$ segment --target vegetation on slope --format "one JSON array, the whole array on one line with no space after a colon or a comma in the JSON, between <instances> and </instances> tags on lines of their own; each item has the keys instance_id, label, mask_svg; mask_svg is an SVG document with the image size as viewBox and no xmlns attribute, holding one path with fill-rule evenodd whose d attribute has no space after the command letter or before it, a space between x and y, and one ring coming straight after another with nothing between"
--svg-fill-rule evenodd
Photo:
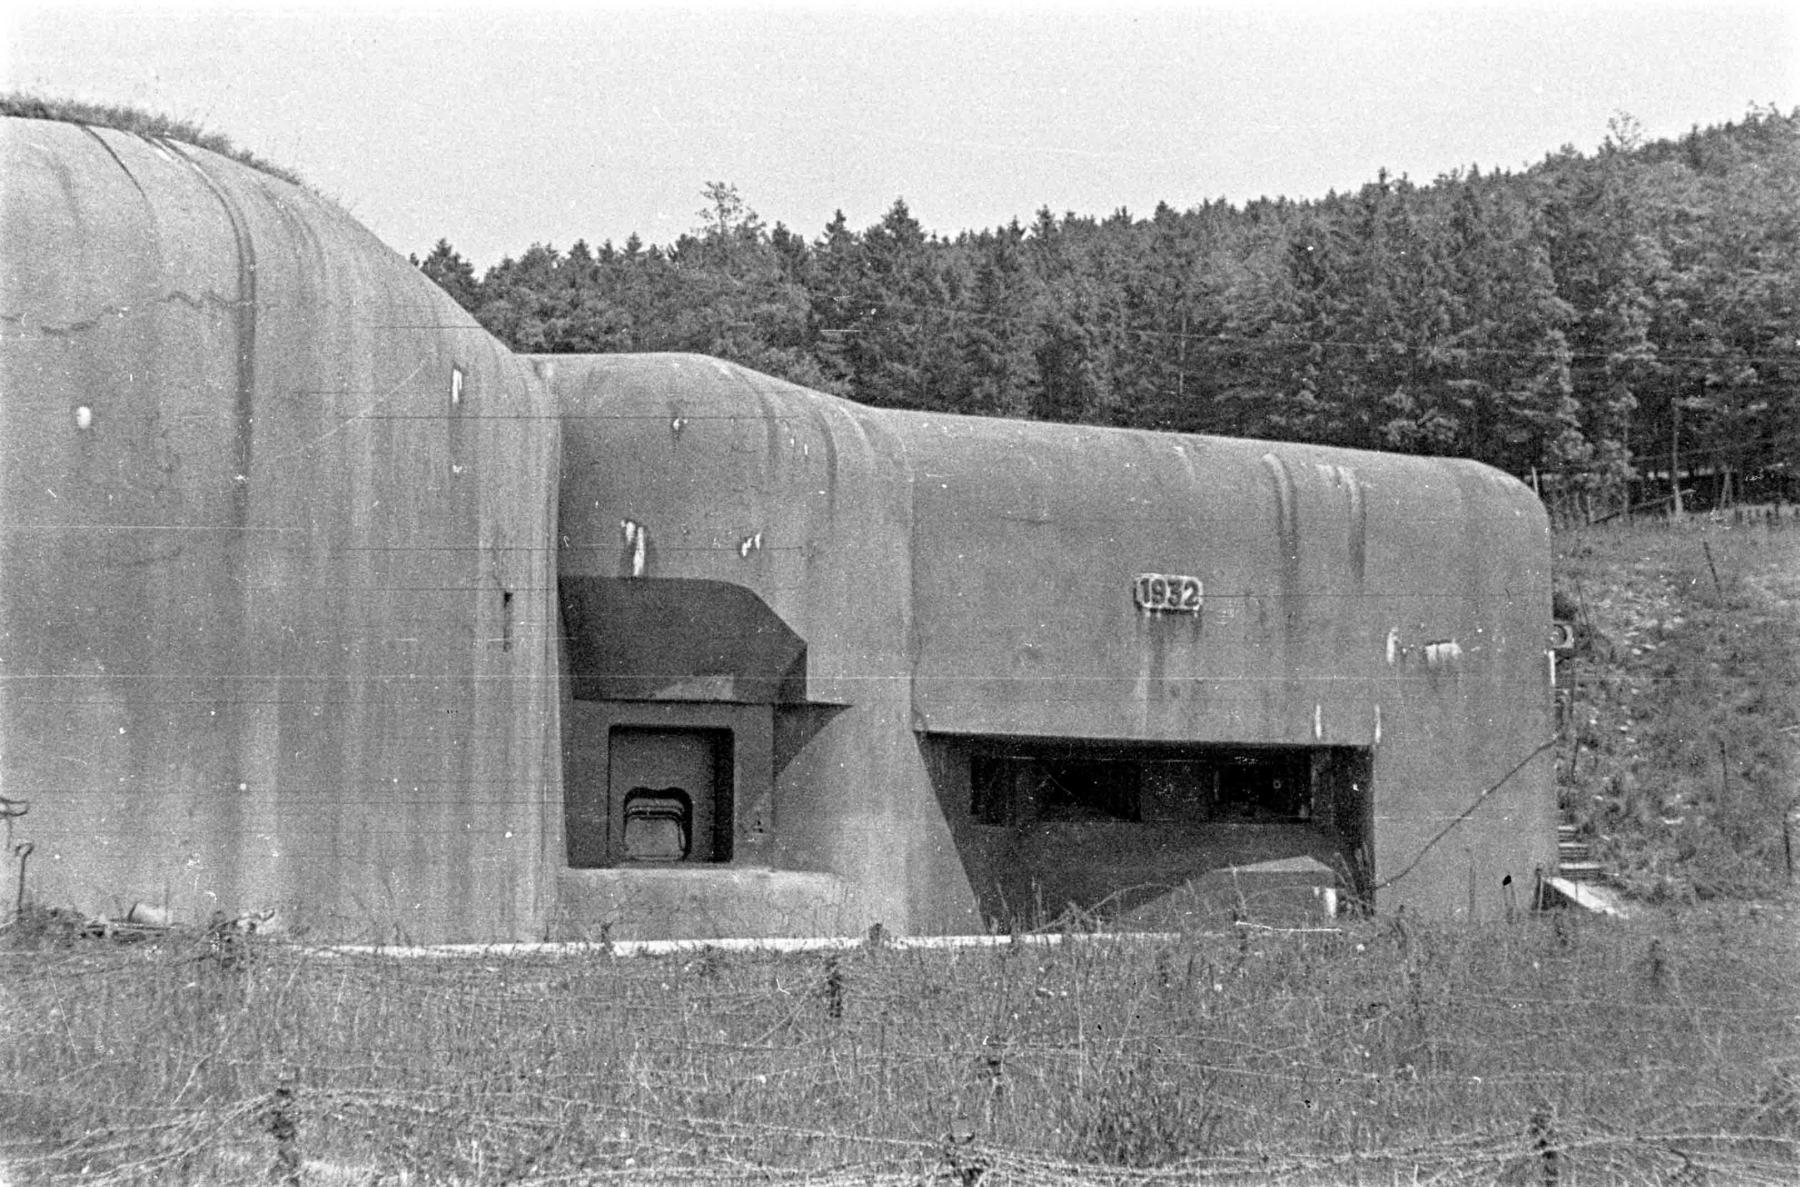
<instances>
[{"instance_id":1,"label":"vegetation on slope","mask_svg":"<svg viewBox=\"0 0 1800 1187\"><path fill-rule=\"evenodd\" d=\"M1559 765L1565 810L1592 840L1597 856L1624 890L1649 901L1778 895L1793 881L1800 807L1800 521L1773 526L1697 520L1675 527L1648 524L1560 533L1554 578L1559 612L1577 625L1577 649L1563 663L1565 727Z\"/></svg>"}]
</instances>

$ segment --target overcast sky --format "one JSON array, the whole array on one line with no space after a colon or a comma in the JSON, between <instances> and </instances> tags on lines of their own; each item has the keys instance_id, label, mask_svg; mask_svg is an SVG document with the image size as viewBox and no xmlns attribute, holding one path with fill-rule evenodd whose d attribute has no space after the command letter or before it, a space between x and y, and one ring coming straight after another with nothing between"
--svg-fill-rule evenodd
<instances>
[{"instance_id":1,"label":"overcast sky","mask_svg":"<svg viewBox=\"0 0 1800 1187\"><path fill-rule=\"evenodd\" d=\"M1800 107L1800 4L1482 6L1143 4L665 4L554 9L468 5L364 14L338 4L276 13L194 5L0 7L5 87L39 94L126 103L197 122L302 175L403 253L423 253L444 236L482 269L539 241L565 248L577 239L666 243L696 226L705 182L730 181L762 216L814 239L839 208L861 230L902 196L927 229L942 234L1028 220L1039 207L1094 215L1269 196L1309 198L1358 187L1384 168L1423 183L1456 167L1519 169L1566 144L1591 152L1616 112L1630 113L1653 138L1742 117L1752 103Z\"/></svg>"}]
</instances>

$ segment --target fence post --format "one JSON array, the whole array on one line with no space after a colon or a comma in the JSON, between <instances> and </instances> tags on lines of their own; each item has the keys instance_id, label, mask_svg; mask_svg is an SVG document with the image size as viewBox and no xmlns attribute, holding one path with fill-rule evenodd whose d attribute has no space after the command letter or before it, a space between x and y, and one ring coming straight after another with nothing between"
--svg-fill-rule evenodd
<instances>
[{"instance_id":1,"label":"fence post","mask_svg":"<svg viewBox=\"0 0 1800 1187\"><path fill-rule=\"evenodd\" d=\"M1782 825L1784 854L1788 879L1791 884L1795 878L1795 868L1792 837L1792 830L1796 811L1800 809L1790 806L1783 814Z\"/></svg>"},{"instance_id":2,"label":"fence post","mask_svg":"<svg viewBox=\"0 0 1800 1187\"><path fill-rule=\"evenodd\" d=\"M837 955L830 955L825 962L824 994L826 1001L826 1009L827 1017L835 1021L841 1019L843 1015L845 992L845 976Z\"/></svg>"},{"instance_id":3,"label":"fence post","mask_svg":"<svg viewBox=\"0 0 1800 1187\"><path fill-rule=\"evenodd\" d=\"M1546 1187L1553 1187L1560 1182L1560 1163L1556 1140L1553 1112L1549 1105L1542 1105L1532 1113L1529 1130L1533 1145L1541 1164L1541 1183Z\"/></svg>"},{"instance_id":4,"label":"fence post","mask_svg":"<svg viewBox=\"0 0 1800 1187\"><path fill-rule=\"evenodd\" d=\"M24 918L27 895L26 869L28 860L35 848L34 842L27 840L12 846L12 854L16 857L18 865L16 898L14 920L22 922Z\"/></svg>"},{"instance_id":5,"label":"fence post","mask_svg":"<svg viewBox=\"0 0 1800 1187\"><path fill-rule=\"evenodd\" d=\"M283 1069L273 1094L268 1116L268 1131L276 1146L275 1161L271 1171L273 1181L283 1187L300 1187L302 1180L302 1166L298 1145L297 1094L297 1076L294 1069L290 1066Z\"/></svg>"}]
</instances>

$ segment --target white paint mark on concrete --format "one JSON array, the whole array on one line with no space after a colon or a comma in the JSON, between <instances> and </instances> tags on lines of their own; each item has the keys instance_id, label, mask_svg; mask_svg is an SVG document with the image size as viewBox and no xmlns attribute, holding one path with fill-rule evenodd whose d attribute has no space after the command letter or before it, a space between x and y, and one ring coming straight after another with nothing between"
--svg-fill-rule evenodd
<instances>
[{"instance_id":1,"label":"white paint mark on concrete","mask_svg":"<svg viewBox=\"0 0 1800 1187\"><path fill-rule=\"evenodd\" d=\"M631 576L635 578L644 576L646 566L648 527L626 518L620 522L625 544L630 551L631 561Z\"/></svg>"}]
</instances>

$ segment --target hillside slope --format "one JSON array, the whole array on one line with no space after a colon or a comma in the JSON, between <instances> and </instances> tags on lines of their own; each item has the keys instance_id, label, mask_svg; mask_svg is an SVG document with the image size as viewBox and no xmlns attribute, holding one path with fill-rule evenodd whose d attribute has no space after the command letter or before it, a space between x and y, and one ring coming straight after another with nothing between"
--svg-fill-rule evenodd
<instances>
[{"instance_id":1,"label":"hillside slope","mask_svg":"<svg viewBox=\"0 0 1800 1187\"><path fill-rule=\"evenodd\" d=\"M1562 803L1616 883L1635 896L1663 902L1712 897L1769 897L1791 886L1800 772L1800 528L1785 520L1773 526L1697 521L1685 526L1605 527L1562 533L1556 544L1557 614L1577 623L1575 651L1563 658L1559 682L1565 702L1558 774Z\"/></svg>"}]
</instances>

